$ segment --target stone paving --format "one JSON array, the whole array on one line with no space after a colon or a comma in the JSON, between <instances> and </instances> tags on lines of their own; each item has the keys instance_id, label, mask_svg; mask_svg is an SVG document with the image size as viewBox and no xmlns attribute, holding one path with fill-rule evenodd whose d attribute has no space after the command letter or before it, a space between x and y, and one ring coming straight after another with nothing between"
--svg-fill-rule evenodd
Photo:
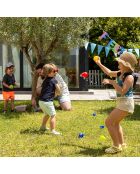
<instances>
[{"instance_id":1,"label":"stone paving","mask_svg":"<svg viewBox=\"0 0 140 174\"><path fill-rule=\"evenodd\" d=\"M103 89L99 90L95 89L90 89L87 91L70 91L70 98L72 101L75 100L112 100L116 99L116 93L114 89ZM31 100L31 92L29 91L19 91L21 92L17 91L15 96L15 100ZM134 95L134 98L136 102L140 103L140 93L136 94L138 95ZM0 100L3 100L2 95L1 93L0 96Z\"/></svg>"},{"instance_id":2,"label":"stone paving","mask_svg":"<svg viewBox=\"0 0 140 174\"><path fill-rule=\"evenodd\" d=\"M70 91L70 96L71 100L111 100L116 98L116 94L115 90L112 89L98 90L91 89L87 91ZM15 96L15 100L31 100L31 94L28 93L30 92L26 92L25 90L24 94L23 91L20 95L18 91L17 94ZM2 100L2 96L0 93L0 100ZM26 93L25 95L25 91Z\"/></svg>"}]
</instances>

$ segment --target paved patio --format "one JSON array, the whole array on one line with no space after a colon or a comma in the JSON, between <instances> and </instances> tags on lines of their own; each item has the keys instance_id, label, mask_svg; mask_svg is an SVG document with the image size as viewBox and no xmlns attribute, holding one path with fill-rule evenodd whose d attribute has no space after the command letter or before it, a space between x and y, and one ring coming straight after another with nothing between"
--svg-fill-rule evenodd
<instances>
[{"instance_id":1,"label":"paved patio","mask_svg":"<svg viewBox=\"0 0 140 174\"><path fill-rule=\"evenodd\" d=\"M112 100L116 99L116 93L114 89L106 89L102 90L104 89L98 90L94 89L90 89L87 91L70 91L70 96L71 100ZM16 100L31 100L31 92L27 91L23 91L21 92L16 92L15 99ZM134 95L134 97L135 101L139 101L140 103L140 94L136 94L138 95ZM0 100L3 100L2 95L1 93L0 96Z\"/></svg>"},{"instance_id":2,"label":"paved patio","mask_svg":"<svg viewBox=\"0 0 140 174\"><path fill-rule=\"evenodd\" d=\"M70 96L71 100L111 100L115 98L116 97L116 93L115 91L111 89L101 90L94 90L90 89L89 91L70 91ZM17 93L16 91L15 100L31 100L31 94L29 92L25 91L24 92L20 92L20 95L18 91ZM0 94L0 100L2 100L2 94Z\"/></svg>"}]
</instances>

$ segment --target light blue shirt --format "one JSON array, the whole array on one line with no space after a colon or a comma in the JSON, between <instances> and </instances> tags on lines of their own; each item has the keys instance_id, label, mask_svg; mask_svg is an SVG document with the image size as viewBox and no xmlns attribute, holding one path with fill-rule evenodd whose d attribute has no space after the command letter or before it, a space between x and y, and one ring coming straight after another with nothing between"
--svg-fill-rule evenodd
<instances>
[{"instance_id":1,"label":"light blue shirt","mask_svg":"<svg viewBox=\"0 0 140 174\"><path fill-rule=\"evenodd\" d=\"M123 95L126 97L133 97L133 88L130 87L126 93ZM119 77L117 77L116 81L117 79L117 84L122 87L123 85L123 80L119 79ZM121 94L117 93L117 97L121 97Z\"/></svg>"}]
</instances>

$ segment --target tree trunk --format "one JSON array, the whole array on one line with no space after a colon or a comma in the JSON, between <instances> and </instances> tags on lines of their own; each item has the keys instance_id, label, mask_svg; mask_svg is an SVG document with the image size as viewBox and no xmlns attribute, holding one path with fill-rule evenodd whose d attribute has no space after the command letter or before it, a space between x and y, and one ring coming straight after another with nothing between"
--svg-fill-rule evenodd
<instances>
[{"instance_id":1,"label":"tree trunk","mask_svg":"<svg viewBox=\"0 0 140 174\"><path fill-rule=\"evenodd\" d=\"M36 97L36 89L38 77L38 75L35 70L32 74L32 98Z\"/></svg>"}]
</instances>

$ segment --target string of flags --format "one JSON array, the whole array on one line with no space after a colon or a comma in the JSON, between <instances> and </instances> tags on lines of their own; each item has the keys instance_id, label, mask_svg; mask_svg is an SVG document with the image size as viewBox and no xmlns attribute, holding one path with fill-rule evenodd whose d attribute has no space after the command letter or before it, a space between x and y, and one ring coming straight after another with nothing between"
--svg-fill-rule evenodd
<instances>
[{"instance_id":1,"label":"string of flags","mask_svg":"<svg viewBox=\"0 0 140 174\"><path fill-rule=\"evenodd\" d=\"M133 49L131 48L127 49L121 46L112 39L110 38L108 33L104 31L103 30L103 34L101 36L100 35L98 39L101 41L103 39L109 38L110 40L106 46L99 45L94 43L87 42L86 44L85 42L85 47L86 51L90 43L91 52L93 54L95 50L95 48L97 48L97 52L99 52L96 54L100 55L100 54L103 49L104 48L106 56L107 57L110 51L113 51L116 57L120 55L125 51L131 52L131 54L134 50L138 57L140 56L140 49L137 48Z\"/></svg>"}]
</instances>

